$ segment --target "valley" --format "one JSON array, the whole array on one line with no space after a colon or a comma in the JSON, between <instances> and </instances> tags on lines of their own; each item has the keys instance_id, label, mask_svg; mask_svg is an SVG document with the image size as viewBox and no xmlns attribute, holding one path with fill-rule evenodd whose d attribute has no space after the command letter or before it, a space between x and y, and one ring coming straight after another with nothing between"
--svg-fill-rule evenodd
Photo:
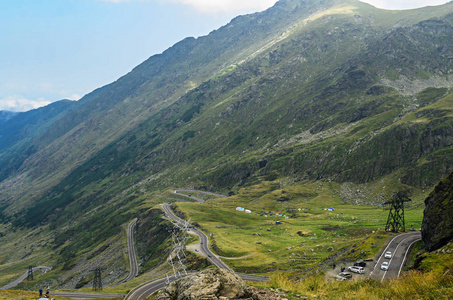
<instances>
[{"instance_id":1,"label":"valley","mask_svg":"<svg viewBox=\"0 0 453 300\"><path fill-rule=\"evenodd\" d=\"M14 290L34 291L43 286L70 293L92 293L95 269L101 269L103 291L96 294L125 295L142 284L156 280L161 287L163 277L174 272L168 261L174 251L171 232L181 220L189 220L193 234L187 240L185 267L192 271L205 270L232 269L256 289L287 289L290 298L356 299L439 299L452 294L451 221L451 181L453 160L453 3L404 11L385 11L356 0L281 0L266 11L240 16L206 36L184 39L162 53L154 55L120 78L91 92L78 101L62 101L24 113L0 113L0 287L14 282L31 266L45 266L50 269L18 284ZM422 234L423 243L410 239L403 243L414 248L397 279L393 260L386 273L370 268L382 264L381 254L397 233L385 231L390 207L383 205L400 193L407 196L404 213L405 227ZM352 280L334 281L337 270L360 260L368 261L364 276L354 274ZM403 257L394 244L389 245L399 258Z\"/></svg>"}]
</instances>

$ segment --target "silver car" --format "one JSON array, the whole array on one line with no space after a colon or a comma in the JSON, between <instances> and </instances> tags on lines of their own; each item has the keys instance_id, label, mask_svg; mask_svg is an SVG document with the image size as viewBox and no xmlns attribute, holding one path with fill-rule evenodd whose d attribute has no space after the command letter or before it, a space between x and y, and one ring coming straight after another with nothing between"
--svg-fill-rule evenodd
<instances>
[{"instance_id":1,"label":"silver car","mask_svg":"<svg viewBox=\"0 0 453 300\"><path fill-rule=\"evenodd\" d=\"M392 258L392 252L389 251L385 253L384 257L389 259Z\"/></svg>"}]
</instances>

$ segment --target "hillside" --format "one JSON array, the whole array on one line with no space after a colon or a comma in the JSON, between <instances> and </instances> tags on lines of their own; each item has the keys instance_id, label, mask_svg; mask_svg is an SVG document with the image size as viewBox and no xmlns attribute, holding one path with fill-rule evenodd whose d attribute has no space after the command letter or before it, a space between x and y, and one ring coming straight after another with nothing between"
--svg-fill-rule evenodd
<instances>
[{"instance_id":1,"label":"hillside","mask_svg":"<svg viewBox=\"0 0 453 300\"><path fill-rule=\"evenodd\" d=\"M242 188L265 182L282 181L289 186L298 184L302 192L284 198L290 205L301 199L314 198L313 183L331 183L330 198L353 204L380 204L394 193L404 188L418 203L435 184L453 170L453 97L451 90L453 83L453 4L406 11L384 11L355 0L282 0L265 12L237 17L228 24L204 37L184 39L161 54L153 56L113 83L92 92L79 101L37 121L28 121L20 115L6 122L17 129L9 142L0 147L0 217L4 224L1 230L0 262L11 275L18 268L46 261L62 267L61 273L69 272L83 254L86 265L109 252L109 259L117 255L115 269L123 271L121 253L114 254L122 237L121 226L166 199L159 197L167 190L184 186L244 195ZM27 123L40 125L29 134L24 134ZM40 241L31 249L27 248L26 237ZM16 247L30 250L15 253Z\"/></svg>"},{"instance_id":2,"label":"hillside","mask_svg":"<svg viewBox=\"0 0 453 300\"><path fill-rule=\"evenodd\" d=\"M444 246L453 239L452 221L451 214L453 211L453 206L452 202L453 198L453 173L452 173L440 182L430 194L428 198L425 201L425 206L422 230L422 237L425 248L429 251L434 251Z\"/></svg>"}]
</instances>

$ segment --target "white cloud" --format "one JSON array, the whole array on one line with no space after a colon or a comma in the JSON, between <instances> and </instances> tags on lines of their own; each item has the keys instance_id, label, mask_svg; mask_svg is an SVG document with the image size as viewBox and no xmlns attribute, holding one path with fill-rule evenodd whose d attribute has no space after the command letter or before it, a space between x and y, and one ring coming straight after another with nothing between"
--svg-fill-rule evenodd
<instances>
[{"instance_id":1,"label":"white cloud","mask_svg":"<svg viewBox=\"0 0 453 300\"><path fill-rule=\"evenodd\" d=\"M228 12L226 13L249 11L257 11L266 9L275 4L278 0L169 0L176 3L180 3L191 6L203 13L217 13Z\"/></svg>"},{"instance_id":2,"label":"white cloud","mask_svg":"<svg viewBox=\"0 0 453 300\"><path fill-rule=\"evenodd\" d=\"M16 96L11 96L1 99L0 100L0 110L4 110L17 112L21 112L30 110L45 106L51 103L51 102L43 98L39 98L35 100L28 99L24 97L19 95L14 95Z\"/></svg>"},{"instance_id":3,"label":"white cloud","mask_svg":"<svg viewBox=\"0 0 453 300\"><path fill-rule=\"evenodd\" d=\"M72 94L66 99L78 101L79 100L83 97L79 94L73 93L75 94Z\"/></svg>"},{"instance_id":4,"label":"white cloud","mask_svg":"<svg viewBox=\"0 0 453 300\"><path fill-rule=\"evenodd\" d=\"M264 10L275 4L279 0L148 0L148 1L165 2L169 2L178 3L190 6L202 13L212 14L221 13L232 13L257 11ZM98 0L100 1L116 3L128 2L135 1L145 1L147 0Z\"/></svg>"},{"instance_id":5,"label":"white cloud","mask_svg":"<svg viewBox=\"0 0 453 300\"><path fill-rule=\"evenodd\" d=\"M450 0L359 0L372 5L379 8L390 9L390 10L407 9L418 8L428 6L434 6L444 4Z\"/></svg>"}]
</instances>

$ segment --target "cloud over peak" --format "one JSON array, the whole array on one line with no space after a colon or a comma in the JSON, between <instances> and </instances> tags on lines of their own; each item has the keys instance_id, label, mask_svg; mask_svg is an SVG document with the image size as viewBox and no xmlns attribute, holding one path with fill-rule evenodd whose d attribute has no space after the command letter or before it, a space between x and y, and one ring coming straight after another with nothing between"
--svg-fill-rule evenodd
<instances>
[{"instance_id":1,"label":"cloud over peak","mask_svg":"<svg viewBox=\"0 0 453 300\"><path fill-rule=\"evenodd\" d=\"M0 100L0 110L10 111L17 112L21 112L30 110L45 106L51 103L43 98L39 98L35 100L28 99L24 97L19 95L11 96L1 99Z\"/></svg>"},{"instance_id":2,"label":"cloud over peak","mask_svg":"<svg viewBox=\"0 0 453 300\"><path fill-rule=\"evenodd\" d=\"M277 2L277 0L246 0L248 1L240 0L170 0L173 2L180 3L191 6L203 13L217 13L226 12L228 13L255 10L253 11L263 10L271 6Z\"/></svg>"},{"instance_id":3,"label":"cloud over peak","mask_svg":"<svg viewBox=\"0 0 453 300\"><path fill-rule=\"evenodd\" d=\"M202 13L210 14L223 13L238 13L248 11L257 11L266 9L275 4L278 0L212 0L100 0L100 1L116 3L138 1L144 1L167 2L178 3L193 7L198 11Z\"/></svg>"}]
</instances>

